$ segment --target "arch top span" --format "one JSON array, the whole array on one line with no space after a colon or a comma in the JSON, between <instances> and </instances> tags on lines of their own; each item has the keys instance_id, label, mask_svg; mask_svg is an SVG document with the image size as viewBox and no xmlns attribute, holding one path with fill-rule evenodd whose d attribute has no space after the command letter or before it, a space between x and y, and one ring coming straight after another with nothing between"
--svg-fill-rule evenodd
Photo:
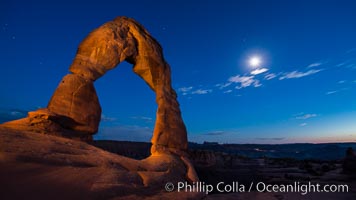
<instances>
[{"instance_id":1,"label":"arch top span","mask_svg":"<svg viewBox=\"0 0 356 200\"><path fill-rule=\"evenodd\" d=\"M120 62L125 61L133 64L134 72L141 76L152 89L160 82L160 72L157 70L165 68L167 64L163 58L162 49L158 42L137 22L135 20L125 17L116 17L118 18L104 24L90 33L82 42L79 46L74 61L70 67L70 71L75 74L79 74L87 79L94 81L102 76L108 71L116 67Z\"/></svg>"}]
</instances>

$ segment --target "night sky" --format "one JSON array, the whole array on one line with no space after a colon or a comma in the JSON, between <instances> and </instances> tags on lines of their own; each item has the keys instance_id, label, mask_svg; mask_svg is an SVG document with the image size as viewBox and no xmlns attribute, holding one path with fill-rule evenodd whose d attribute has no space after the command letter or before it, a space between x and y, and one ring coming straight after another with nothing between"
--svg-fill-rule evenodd
<instances>
[{"instance_id":1,"label":"night sky","mask_svg":"<svg viewBox=\"0 0 356 200\"><path fill-rule=\"evenodd\" d=\"M159 41L163 48L165 58L172 68L172 78L173 88L177 91L183 117L188 130L188 139L195 142L214 141L225 143L273 143L316 142L356 142L356 1L329 0L323 1L292 1L242 0L196 1L192 0L178 1L119 1L63 1L34 1L0 0L0 64L1 68L0 91L0 122L27 116L25 112L46 106L62 77L66 74L76 52L78 44L95 28L117 16L127 16L136 19ZM109 72L95 83L102 109L102 121L96 139L147 141L151 138L154 125L156 108L155 96L143 80L133 73L131 64L122 63L115 69ZM253 58L260 62L250 63Z\"/></svg>"}]
</instances>

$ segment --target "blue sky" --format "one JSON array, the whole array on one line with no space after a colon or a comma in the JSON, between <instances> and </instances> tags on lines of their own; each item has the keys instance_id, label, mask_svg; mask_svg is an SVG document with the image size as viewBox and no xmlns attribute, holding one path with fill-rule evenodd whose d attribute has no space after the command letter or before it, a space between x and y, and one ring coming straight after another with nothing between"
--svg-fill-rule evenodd
<instances>
[{"instance_id":1,"label":"blue sky","mask_svg":"<svg viewBox=\"0 0 356 200\"><path fill-rule=\"evenodd\" d=\"M121 1L79 2L73 1L30 1L6 0L0 2L0 62L2 78L0 80L0 121L5 121L25 116L26 112L46 105L62 77L66 74L79 44L90 31L117 16L128 16L137 20L160 42L163 47L165 57L172 69L173 86L178 94L184 121L187 127L189 140L198 142L207 141L217 141L223 143L280 143L303 142L356 142L356 45L356 2L352 1L226 1ZM132 72L132 68L128 63L123 63L94 83L103 109L103 115L97 139L107 139L149 141L153 130L156 108L155 95L144 82ZM253 55L261 58L261 64L256 67L251 67L248 61Z\"/></svg>"}]
</instances>

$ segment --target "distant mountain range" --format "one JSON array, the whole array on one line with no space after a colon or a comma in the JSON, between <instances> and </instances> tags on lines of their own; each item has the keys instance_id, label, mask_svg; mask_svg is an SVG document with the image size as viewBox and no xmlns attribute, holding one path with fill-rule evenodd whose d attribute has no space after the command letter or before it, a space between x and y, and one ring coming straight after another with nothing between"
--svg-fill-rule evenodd
<instances>
[{"instance_id":1,"label":"distant mountain range","mask_svg":"<svg viewBox=\"0 0 356 200\"><path fill-rule=\"evenodd\" d=\"M238 155L253 158L265 157L274 158L284 158L305 159L328 160L339 160L344 158L346 150L349 146L356 150L356 143L324 143L316 144L306 143L284 144L222 144L207 142L202 143L204 144L193 143L189 143L189 148L192 150L207 150L217 152L221 152L234 155Z\"/></svg>"},{"instance_id":2,"label":"distant mountain range","mask_svg":"<svg viewBox=\"0 0 356 200\"><path fill-rule=\"evenodd\" d=\"M325 160L339 160L343 159L347 148L351 147L356 150L356 143L327 143L315 144L307 143L285 144L220 144L212 142L205 142L201 144L190 142L189 147L190 151L201 150L224 153L232 155L235 155L252 158L268 157L269 158L290 158L302 160L304 159ZM146 142L111 141L105 140L95 140L93 145L114 153L140 159L147 157L149 155L151 144Z\"/></svg>"}]
</instances>

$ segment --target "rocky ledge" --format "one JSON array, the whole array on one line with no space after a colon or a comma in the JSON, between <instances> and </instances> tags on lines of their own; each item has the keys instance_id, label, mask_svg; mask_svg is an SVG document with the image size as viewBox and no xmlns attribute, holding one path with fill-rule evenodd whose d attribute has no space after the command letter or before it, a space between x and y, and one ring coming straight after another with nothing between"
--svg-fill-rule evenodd
<instances>
[{"instance_id":1,"label":"rocky ledge","mask_svg":"<svg viewBox=\"0 0 356 200\"><path fill-rule=\"evenodd\" d=\"M158 153L142 160L137 160L104 151L84 142L51 135L11 129L9 128L0 127L0 186L1 190L0 195L1 199L158 199L200 199L203 195L198 193L170 192L165 191L165 185L168 181L174 183L187 180L186 173L191 166L187 163L181 162L186 159L175 154L165 153Z\"/></svg>"}]
</instances>

